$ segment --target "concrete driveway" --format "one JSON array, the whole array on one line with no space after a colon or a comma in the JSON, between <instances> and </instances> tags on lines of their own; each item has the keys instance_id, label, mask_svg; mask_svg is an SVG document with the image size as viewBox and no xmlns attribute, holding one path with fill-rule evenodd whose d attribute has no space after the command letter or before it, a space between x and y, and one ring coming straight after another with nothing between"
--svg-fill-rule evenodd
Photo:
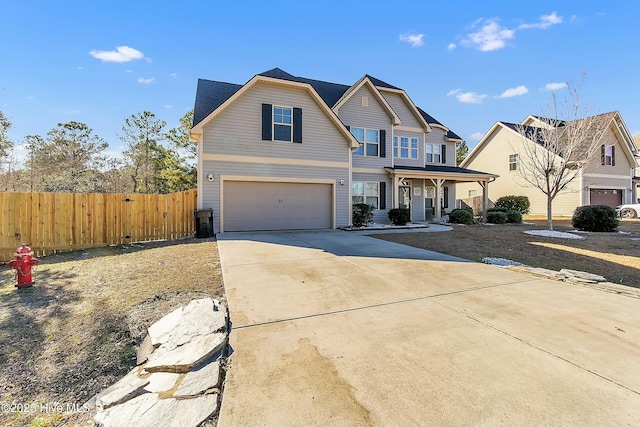
<instances>
[{"instance_id":1,"label":"concrete driveway","mask_svg":"<svg viewBox=\"0 0 640 427\"><path fill-rule=\"evenodd\" d=\"M342 231L266 233L223 233L218 241L232 325L230 343L233 349L219 420L219 426L264 425L282 426L373 425L640 425L640 299L544 279Z\"/></svg>"}]
</instances>

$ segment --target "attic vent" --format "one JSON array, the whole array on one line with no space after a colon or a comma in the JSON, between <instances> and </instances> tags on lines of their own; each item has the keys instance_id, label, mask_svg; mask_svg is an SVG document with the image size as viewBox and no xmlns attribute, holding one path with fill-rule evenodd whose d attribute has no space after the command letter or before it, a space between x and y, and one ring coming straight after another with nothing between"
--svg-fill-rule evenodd
<instances>
[{"instance_id":1,"label":"attic vent","mask_svg":"<svg viewBox=\"0 0 640 427\"><path fill-rule=\"evenodd\" d=\"M362 96L361 99L361 103L362 107L368 107L368 98L366 96Z\"/></svg>"}]
</instances>

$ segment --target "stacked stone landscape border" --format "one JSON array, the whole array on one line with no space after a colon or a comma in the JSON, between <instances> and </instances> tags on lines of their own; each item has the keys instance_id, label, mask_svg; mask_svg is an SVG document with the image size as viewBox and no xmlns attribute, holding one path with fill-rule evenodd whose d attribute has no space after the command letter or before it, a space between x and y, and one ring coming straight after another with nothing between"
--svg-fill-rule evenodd
<instances>
[{"instance_id":1,"label":"stacked stone landscape border","mask_svg":"<svg viewBox=\"0 0 640 427\"><path fill-rule=\"evenodd\" d=\"M94 397L96 412L94 419L98 426L111 427L129 425L144 426L195 427L218 412L220 400L221 370L228 338L228 315L226 307L217 300L206 298L191 301L186 307L180 307L149 327L147 336L138 351L138 366L116 383Z\"/></svg>"}]
</instances>

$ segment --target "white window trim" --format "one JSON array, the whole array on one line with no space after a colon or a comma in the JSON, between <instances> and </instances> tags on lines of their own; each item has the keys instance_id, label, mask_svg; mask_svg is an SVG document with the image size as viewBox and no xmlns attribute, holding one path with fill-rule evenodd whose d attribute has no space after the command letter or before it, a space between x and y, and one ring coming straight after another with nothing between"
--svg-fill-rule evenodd
<instances>
[{"instance_id":1,"label":"white window trim","mask_svg":"<svg viewBox=\"0 0 640 427\"><path fill-rule=\"evenodd\" d=\"M438 164L442 164L442 148L441 144L426 143L425 146L425 163ZM438 153L435 152L435 147L438 147ZM431 156L431 161L428 160L430 154ZM436 162L436 155L438 159ZM431 150L428 149L431 148Z\"/></svg>"},{"instance_id":2,"label":"white window trim","mask_svg":"<svg viewBox=\"0 0 640 427\"><path fill-rule=\"evenodd\" d=\"M370 157L380 157L380 130L371 128L362 128L357 126L353 126L349 129L352 131L354 129L363 129L363 137L364 141L358 141L362 147L363 153L361 154L353 154L357 156ZM371 142L366 140L367 131L375 131L378 135L378 142ZM377 155L375 156L367 155L367 144L372 145L377 145Z\"/></svg>"},{"instance_id":3,"label":"white window trim","mask_svg":"<svg viewBox=\"0 0 640 427\"><path fill-rule=\"evenodd\" d=\"M519 154L515 153L516 154L511 154L509 155L508 168L509 172L514 172L519 170ZM513 155L514 157L515 155L515 161L511 161ZM512 170L512 165L515 165L513 169Z\"/></svg>"},{"instance_id":4,"label":"white window trim","mask_svg":"<svg viewBox=\"0 0 640 427\"><path fill-rule=\"evenodd\" d=\"M409 156L410 154L410 159L415 160L417 160L419 155L418 151L419 143L419 139L414 137L411 137L409 143L409 147L410 151ZM416 145L414 149L413 147L413 142L415 139ZM415 157L413 156L414 154L415 152Z\"/></svg>"},{"instance_id":5,"label":"white window trim","mask_svg":"<svg viewBox=\"0 0 640 427\"><path fill-rule=\"evenodd\" d=\"M351 194L352 205L357 204L353 200L354 197L363 197L365 204L367 197L376 197L377 201L377 206L376 204L375 210L380 210L380 183L375 181L352 181ZM363 196L357 196L353 194L353 185L359 183L363 183ZM376 184L376 195L367 195L366 192L367 184Z\"/></svg>"},{"instance_id":6,"label":"white window trim","mask_svg":"<svg viewBox=\"0 0 640 427\"><path fill-rule=\"evenodd\" d=\"M419 138L415 137L393 135L393 157L399 159L418 160L420 141ZM402 156L401 138L403 138L407 139L407 157ZM412 147L412 142L414 139L417 143L415 148ZM415 152L415 157L412 156Z\"/></svg>"},{"instance_id":7,"label":"white window trim","mask_svg":"<svg viewBox=\"0 0 640 427\"><path fill-rule=\"evenodd\" d=\"M293 107L283 106L277 105L273 105L272 108L272 141L277 142L285 142L293 143ZM276 108L286 109L290 110L291 116L291 124L276 122L275 119L275 114ZM288 126L290 129L290 140L285 140L275 139L275 133L276 125L283 126Z\"/></svg>"},{"instance_id":8,"label":"white window trim","mask_svg":"<svg viewBox=\"0 0 640 427\"><path fill-rule=\"evenodd\" d=\"M612 166L613 164L613 145L605 145L604 166ZM609 151L609 153L607 156L607 151Z\"/></svg>"}]
</instances>

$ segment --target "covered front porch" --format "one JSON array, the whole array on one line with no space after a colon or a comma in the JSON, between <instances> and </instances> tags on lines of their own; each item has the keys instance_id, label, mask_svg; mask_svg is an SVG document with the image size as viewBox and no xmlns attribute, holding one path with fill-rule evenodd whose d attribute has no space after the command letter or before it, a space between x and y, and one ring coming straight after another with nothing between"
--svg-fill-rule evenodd
<instances>
[{"instance_id":1,"label":"covered front porch","mask_svg":"<svg viewBox=\"0 0 640 427\"><path fill-rule=\"evenodd\" d=\"M394 208L409 208L411 215L411 221L427 221L442 222L444 216L455 208L455 184L463 182L477 182L482 188L483 211L485 215L489 204L488 193L488 186L498 175L480 172L458 167L433 165L428 165L424 167L415 167L401 166L384 168L390 174L392 182L392 202Z\"/></svg>"}]
</instances>

